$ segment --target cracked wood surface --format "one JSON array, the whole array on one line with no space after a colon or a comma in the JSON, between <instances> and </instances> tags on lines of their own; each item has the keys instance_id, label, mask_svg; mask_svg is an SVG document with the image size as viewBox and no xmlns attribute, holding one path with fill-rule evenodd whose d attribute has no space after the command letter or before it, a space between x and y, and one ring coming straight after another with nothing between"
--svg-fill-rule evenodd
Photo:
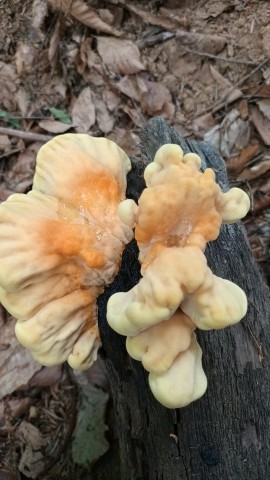
<instances>
[{"instance_id":1,"label":"cracked wood surface","mask_svg":"<svg viewBox=\"0 0 270 480\"><path fill-rule=\"evenodd\" d=\"M114 282L99 300L99 324L103 346L102 350L109 376L118 427L122 475L121 480L203 480L230 479L255 480L268 478L270 474L269 452L270 448L270 398L269 375L270 311L268 290L250 251L243 226L238 224L223 226L219 238L208 245L206 252L209 266L215 274L233 281L243 288L248 297L249 308L246 318L237 325L220 331L197 331L198 339L203 351L203 364L208 380L208 389L202 398L183 409L169 410L159 404L153 397L148 387L146 373L139 362L133 361L125 351L125 338L112 331L106 322L106 304L111 294L117 291L125 291L133 287L140 279L140 267L137 259L138 251L134 240L124 251L121 271ZM141 159L132 159L133 168L128 177L127 197L137 200L144 186L142 175L145 165L152 161L158 148L165 143L177 143L186 151L197 152L203 160L202 168L211 167L216 171L217 180L223 190L229 189L224 162L208 144L202 142L186 141L160 118L156 117L148 122L141 134Z\"/></svg>"}]
</instances>

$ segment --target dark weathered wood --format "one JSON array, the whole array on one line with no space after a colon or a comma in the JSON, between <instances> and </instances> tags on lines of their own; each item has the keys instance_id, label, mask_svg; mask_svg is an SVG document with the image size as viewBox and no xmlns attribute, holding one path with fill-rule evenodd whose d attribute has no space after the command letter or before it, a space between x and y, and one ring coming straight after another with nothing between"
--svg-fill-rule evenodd
<instances>
[{"instance_id":1,"label":"dark weathered wood","mask_svg":"<svg viewBox=\"0 0 270 480\"><path fill-rule=\"evenodd\" d=\"M247 316L240 324L220 331L198 332L198 339L203 351L203 363L209 384L206 394L199 400L181 410L168 410L157 403L148 388L147 375L139 363L130 359L125 350L125 339L112 331L106 323L106 302L113 292L130 289L140 278L136 244L132 242L124 252L121 272L99 301L99 322L103 346L103 352L110 380L119 432L120 452L122 468L122 480L217 480L267 480L270 475L270 381L269 349L270 339L270 314L268 290L254 261L248 245L243 227L240 223L232 226L224 226L218 239L207 247L207 256L210 267L218 275L233 281L242 287L248 296L249 308ZM208 144L183 140L175 130L165 124L161 118L153 118L142 131L142 159L133 161L134 167L128 178L128 196L137 199L143 187L141 176L144 165L150 162L158 148L165 143L177 143L186 151L195 151L203 160L203 169L207 166L215 169L220 186L225 190L229 188L224 163Z\"/></svg>"}]
</instances>

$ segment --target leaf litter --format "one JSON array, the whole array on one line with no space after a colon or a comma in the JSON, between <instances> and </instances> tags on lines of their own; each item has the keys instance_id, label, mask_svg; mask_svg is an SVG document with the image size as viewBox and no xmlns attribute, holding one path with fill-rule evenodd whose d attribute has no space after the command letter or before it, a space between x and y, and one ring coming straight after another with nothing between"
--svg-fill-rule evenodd
<instances>
[{"instance_id":1,"label":"leaf litter","mask_svg":"<svg viewBox=\"0 0 270 480\"><path fill-rule=\"evenodd\" d=\"M118 0L27 0L23 2L4 0L0 7L0 201L15 192L26 192L31 188L36 154L43 142L51 136L67 132L82 132L97 136L106 136L115 141L130 155L139 155L139 133L144 124L154 115L161 115L184 136L209 141L225 157L231 182L244 187L252 197L253 213L244 220L253 252L269 281L270 233L270 135L270 82L268 1L261 1L259 10L255 1L233 3L226 0L210 0L206 2L166 0L141 4ZM84 465L97 459L108 446L105 441L106 431L105 412L108 399L108 391L104 381L98 393L91 389L99 377L105 376L101 364L95 377L86 375L87 380L76 377L65 367L52 370L39 367L16 341L14 335L14 321L2 312L1 322L4 342L0 351L0 393L0 418L4 426L0 433L0 458L13 470L18 468L29 478L37 478L47 472L44 478L58 478L62 468L70 462L77 476L84 475L85 466L74 466L74 457L78 463L78 453L72 454L72 435L75 430L77 412L84 408L78 390L91 399L103 391L105 396L96 402L101 404L99 432L101 452L91 459L84 453ZM81 431L81 438L86 438L86 424ZM95 427L88 426L92 434Z\"/></svg>"}]
</instances>

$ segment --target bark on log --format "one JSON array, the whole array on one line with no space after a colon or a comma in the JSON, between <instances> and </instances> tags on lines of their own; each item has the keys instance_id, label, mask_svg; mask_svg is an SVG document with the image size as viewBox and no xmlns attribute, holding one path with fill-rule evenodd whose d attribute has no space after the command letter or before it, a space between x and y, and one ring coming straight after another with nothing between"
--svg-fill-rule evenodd
<instances>
[{"instance_id":1,"label":"bark on log","mask_svg":"<svg viewBox=\"0 0 270 480\"><path fill-rule=\"evenodd\" d=\"M116 291L125 291L133 287L140 279L140 267L137 259L138 251L134 241L127 247L123 255L122 268L116 280L99 300L99 323L103 345L102 349L110 380L119 433L122 480L214 480L219 479L240 480L256 480L269 478L270 474L270 396L269 377L270 312L268 290L250 252L243 226L239 224L223 226L218 240L209 244L206 252L209 265L216 275L235 281L247 294L249 306L247 317L239 324L221 331L198 331L198 339L203 351L203 364L208 380L208 390L201 399L182 409L170 410L163 407L153 398L148 386L146 373L139 362L133 361L125 351L125 338L113 332L106 323L106 306L109 296ZM177 143L186 151L197 152L203 160L203 170L208 166L216 170L217 180L224 191L229 188L224 162L207 143L183 140L175 130L165 124L160 117L149 120L141 135L142 158L133 160L133 168L128 177L128 197L136 200L144 187L142 176L145 165L152 161L158 148L165 143Z\"/></svg>"}]
</instances>

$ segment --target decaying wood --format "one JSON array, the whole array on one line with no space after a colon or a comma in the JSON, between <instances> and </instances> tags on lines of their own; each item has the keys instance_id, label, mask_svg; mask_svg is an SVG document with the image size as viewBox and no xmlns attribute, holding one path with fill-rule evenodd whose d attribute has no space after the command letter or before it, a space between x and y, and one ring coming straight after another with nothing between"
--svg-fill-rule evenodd
<instances>
[{"instance_id":1,"label":"decaying wood","mask_svg":"<svg viewBox=\"0 0 270 480\"><path fill-rule=\"evenodd\" d=\"M220 331L198 332L198 339L203 351L203 364L209 384L206 394L201 399L182 409L168 410L156 402L148 388L147 375L140 363L130 359L125 350L125 339L111 330L106 322L106 303L111 293L132 288L140 278L137 247L133 241L124 252L121 272L99 301L99 322L103 346L103 352L110 380L118 424L122 473L121 480L190 480L245 479L254 480L269 478L270 417L269 412L270 402L269 379L270 308L267 289L251 254L242 224L224 226L218 239L207 246L208 263L215 274L233 281L243 288L248 297L249 307L247 316L240 324ZM149 121L142 133L142 159L133 161L133 168L128 179L128 196L137 199L144 186L142 174L145 165L152 160L157 149L165 143L177 143L186 151L195 151L203 160L203 168L210 167L215 170L219 184L224 190L229 189L224 163L208 144L183 140L178 133L157 117Z\"/></svg>"}]
</instances>

